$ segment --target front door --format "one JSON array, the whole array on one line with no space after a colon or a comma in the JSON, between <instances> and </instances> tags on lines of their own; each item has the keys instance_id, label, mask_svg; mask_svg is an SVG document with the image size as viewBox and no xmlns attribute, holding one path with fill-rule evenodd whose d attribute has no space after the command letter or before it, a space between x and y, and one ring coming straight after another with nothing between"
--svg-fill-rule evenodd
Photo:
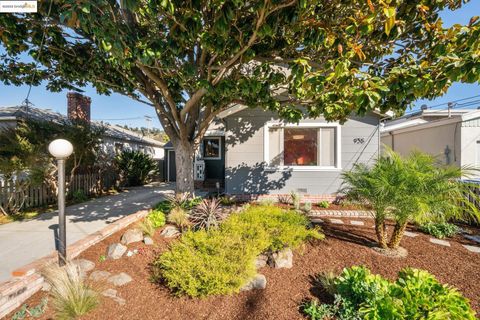
<instances>
[{"instance_id":1,"label":"front door","mask_svg":"<svg viewBox=\"0 0 480 320\"><path fill-rule=\"evenodd\" d=\"M176 168L175 151L173 150L168 150L167 155L168 153L167 168L167 181L172 182L176 181Z\"/></svg>"}]
</instances>

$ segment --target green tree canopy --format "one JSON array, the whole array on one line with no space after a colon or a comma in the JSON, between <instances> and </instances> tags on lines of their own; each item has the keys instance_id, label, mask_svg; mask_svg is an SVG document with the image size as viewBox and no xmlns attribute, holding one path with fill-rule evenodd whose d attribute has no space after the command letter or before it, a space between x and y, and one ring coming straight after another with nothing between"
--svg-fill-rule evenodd
<instances>
[{"instance_id":1,"label":"green tree canopy","mask_svg":"<svg viewBox=\"0 0 480 320\"><path fill-rule=\"evenodd\" d=\"M275 111L283 118L291 121L323 115L328 120L344 120L353 112L361 115L375 109L401 112L417 98L431 98L443 94L454 81L479 82L480 31L478 18L472 18L468 25L445 28L438 14L442 10L459 8L464 0L361 0L340 1L276 0L247 1L237 0L170 0L118 1L96 0L39 1L39 14L0 14L0 41L6 50L0 61L0 78L5 84L46 83L49 90L56 91L65 88L76 89L91 83L101 94L117 92L154 106L161 123L176 149L177 165L177 188L189 192L193 187L192 161L193 153L214 117L234 103ZM27 53L34 61L24 60L22 53ZM38 72L33 67L39 62Z\"/></svg>"}]
</instances>

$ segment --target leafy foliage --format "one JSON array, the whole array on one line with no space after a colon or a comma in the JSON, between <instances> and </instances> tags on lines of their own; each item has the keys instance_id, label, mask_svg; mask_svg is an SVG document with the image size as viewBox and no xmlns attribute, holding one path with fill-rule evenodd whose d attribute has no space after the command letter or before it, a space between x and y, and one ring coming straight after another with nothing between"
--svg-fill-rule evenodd
<instances>
[{"instance_id":1,"label":"leafy foliage","mask_svg":"<svg viewBox=\"0 0 480 320\"><path fill-rule=\"evenodd\" d=\"M37 15L0 15L0 41L6 52L0 61L0 80L7 84L46 84L51 91L76 88L91 84L102 94L117 92L154 106L162 125L177 151L187 161L193 162L192 156L211 122L218 113L235 103L272 111L288 121L295 122L304 116L315 117L322 115L328 120L345 120L352 112L361 115L378 108L383 112L390 110L401 113L417 98L431 98L444 94L454 81L474 83L479 81L479 66L480 24L477 17L473 17L468 25L456 25L446 28L438 14L441 10L459 8L463 1L425 0L421 2L397 0L389 1L254 1L188 2L175 0L155 1L98 1L93 4L87 1L68 0L60 2L44 1L39 3ZM177 186L193 191L193 178L178 170ZM45 42L41 31L44 25L46 31ZM34 61L23 58L26 52ZM282 88L281 96L275 88ZM185 177L190 185L184 185Z\"/></svg>"},{"instance_id":2,"label":"leafy foliage","mask_svg":"<svg viewBox=\"0 0 480 320\"><path fill-rule=\"evenodd\" d=\"M221 205L226 206L230 206L234 205L236 201L235 200L232 196L224 195L219 198L219 200Z\"/></svg>"},{"instance_id":3,"label":"leafy foliage","mask_svg":"<svg viewBox=\"0 0 480 320\"><path fill-rule=\"evenodd\" d=\"M180 241L174 243L169 250L158 258L153 265L154 279L162 280L177 294L183 294L194 297L222 294L230 294L238 291L256 273L254 261L259 254L267 250L274 250L288 246L295 248L308 238L323 238L317 230L306 230L308 222L303 216L291 211L286 212L278 208L270 206L251 206L243 212L231 215L218 228L206 230L188 231L182 235Z\"/></svg>"},{"instance_id":4,"label":"leafy foliage","mask_svg":"<svg viewBox=\"0 0 480 320\"><path fill-rule=\"evenodd\" d=\"M74 264L68 263L63 268L56 265L49 266L43 273L45 279L51 286L50 295L53 306L56 312L55 319L74 319L91 311L98 305L99 301L98 294L88 285L84 281L80 269Z\"/></svg>"},{"instance_id":5,"label":"leafy foliage","mask_svg":"<svg viewBox=\"0 0 480 320\"><path fill-rule=\"evenodd\" d=\"M125 150L118 154L115 158L115 162L127 186L137 186L146 184L151 178L158 170L158 166L151 156L140 151L134 150Z\"/></svg>"},{"instance_id":6,"label":"leafy foliage","mask_svg":"<svg viewBox=\"0 0 480 320\"><path fill-rule=\"evenodd\" d=\"M293 204L295 210L300 210L301 202L301 195L297 192L292 191L290 194L292 204Z\"/></svg>"},{"instance_id":7,"label":"leafy foliage","mask_svg":"<svg viewBox=\"0 0 480 320\"><path fill-rule=\"evenodd\" d=\"M312 203L310 202L305 202L304 204L303 211L308 214L312 211Z\"/></svg>"},{"instance_id":8,"label":"leafy foliage","mask_svg":"<svg viewBox=\"0 0 480 320\"><path fill-rule=\"evenodd\" d=\"M451 237L459 233L460 231L459 227L458 227L454 224L449 223L445 222L426 222L428 223L421 224L419 228L420 228L421 231L434 236L435 237L441 239Z\"/></svg>"},{"instance_id":9,"label":"leafy foliage","mask_svg":"<svg viewBox=\"0 0 480 320\"><path fill-rule=\"evenodd\" d=\"M189 218L193 225L195 229L207 229L218 227L221 221L225 216L222 210L219 206L219 202L215 199L207 200L205 199L193 209L190 213Z\"/></svg>"},{"instance_id":10,"label":"leafy foliage","mask_svg":"<svg viewBox=\"0 0 480 320\"><path fill-rule=\"evenodd\" d=\"M319 201L321 202L317 203L318 206L322 208L329 208L330 204L328 201Z\"/></svg>"},{"instance_id":11,"label":"leafy foliage","mask_svg":"<svg viewBox=\"0 0 480 320\"><path fill-rule=\"evenodd\" d=\"M335 305L320 305L314 301L304 304L303 311L313 319L322 319L320 315L326 315L340 319L438 319L475 319L475 313L471 308L469 302L455 288L439 283L434 276L425 271L408 268L399 272L398 279L393 283L377 275L371 274L369 270L364 267L357 267L346 268L335 280Z\"/></svg>"},{"instance_id":12,"label":"leafy foliage","mask_svg":"<svg viewBox=\"0 0 480 320\"><path fill-rule=\"evenodd\" d=\"M377 237L381 247L386 248L387 244L385 225L386 216L392 216L396 222L388 247L397 248L405 230L407 223L412 220L420 223L428 221L445 220L453 217L460 220L479 219L480 215L477 208L467 200L466 194L470 194L472 198L477 198L468 188L468 184L458 181L462 176L468 174L468 170L451 166L443 166L437 163L434 157L420 152L413 152L405 158L390 150L384 156L380 157L372 167L357 163L351 171L343 173L344 182L346 186L343 190L349 198L373 207Z\"/></svg>"},{"instance_id":13,"label":"leafy foliage","mask_svg":"<svg viewBox=\"0 0 480 320\"><path fill-rule=\"evenodd\" d=\"M166 224L166 218L164 213L160 210L158 209L154 209L148 214L147 219L151 222L153 227L155 228L159 228Z\"/></svg>"},{"instance_id":14,"label":"leafy foliage","mask_svg":"<svg viewBox=\"0 0 480 320\"><path fill-rule=\"evenodd\" d=\"M38 318L42 316L46 309L48 301L48 298L42 298L41 302L37 305L33 307L29 308L28 304L23 304L21 308L13 315L12 320L22 320L28 318L26 317Z\"/></svg>"},{"instance_id":15,"label":"leafy foliage","mask_svg":"<svg viewBox=\"0 0 480 320\"><path fill-rule=\"evenodd\" d=\"M153 237L155 233L156 229L151 221L148 217L137 223L137 227L141 230L143 234L149 236L149 237Z\"/></svg>"}]
</instances>

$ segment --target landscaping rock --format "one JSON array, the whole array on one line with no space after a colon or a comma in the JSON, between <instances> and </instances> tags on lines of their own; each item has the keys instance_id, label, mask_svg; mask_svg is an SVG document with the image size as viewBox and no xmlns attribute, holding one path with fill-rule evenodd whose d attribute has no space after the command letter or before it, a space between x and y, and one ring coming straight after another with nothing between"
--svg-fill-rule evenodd
<instances>
[{"instance_id":1,"label":"landscaping rock","mask_svg":"<svg viewBox=\"0 0 480 320\"><path fill-rule=\"evenodd\" d=\"M95 267L95 263L89 260L85 259L78 259L71 262L78 268L81 273L86 273L94 269Z\"/></svg>"},{"instance_id":2,"label":"landscaping rock","mask_svg":"<svg viewBox=\"0 0 480 320\"><path fill-rule=\"evenodd\" d=\"M258 256L255 261L255 267L258 269L266 266L266 265L268 261L268 256L263 254L262 254Z\"/></svg>"},{"instance_id":3,"label":"landscaping rock","mask_svg":"<svg viewBox=\"0 0 480 320\"><path fill-rule=\"evenodd\" d=\"M332 224L343 224L345 223L341 220L339 219L335 219L331 218L333 219L329 219Z\"/></svg>"},{"instance_id":4,"label":"landscaping rock","mask_svg":"<svg viewBox=\"0 0 480 320\"><path fill-rule=\"evenodd\" d=\"M291 249L290 248L286 248L286 249L276 252L272 253L269 259L268 264L272 267L277 269L282 268L292 268L293 264L293 253Z\"/></svg>"},{"instance_id":5,"label":"landscaping rock","mask_svg":"<svg viewBox=\"0 0 480 320\"><path fill-rule=\"evenodd\" d=\"M430 238L429 241L432 243L441 245L450 247L450 243L448 241L434 238Z\"/></svg>"},{"instance_id":6,"label":"landscaping rock","mask_svg":"<svg viewBox=\"0 0 480 320\"><path fill-rule=\"evenodd\" d=\"M127 274L122 272L122 273L117 274L110 277L106 280L116 286L122 286L134 280Z\"/></svg>"},{"instance_id":7,"label":"landscaping rock","mask_svg":"<svg viewBox=\"0 0 480 320\"><path fill-rule=\"evenodd\" d=\"M133 256L134 254L134 252L129 250L128 252L127 250L126 256L129 257Z\"/></svg>"},{"instance_id":8,"label":"landscaping rock","mask_svg":"<svg viewBox=\"0 0 480 320\"><path fill-rule=\"evenodd\" d=\"M108 297L115 301L116 302L120 305L125 305L126 301L122 298L118 296L118 294L117 290L113 289L108 289L102 292L102 294L103 296Z\"/></svg>"},{"instance_id":9,"label":"landscaping rock","mask_svg":"<svg viewBox=\"0 0 480 320\"><path fill-rule=\"evenodd\" d=\"M246 291L254 289L265 289L266 287L267 281L265 276L261 274L257 274L253 279L248 282L245 286L241 288L241 291Z\"/></svg>"},{"instance_id":10,"label":"landscaping rock","mask_svg":"<svg viewBox=\"0 0 480 320\"><path fill-rule=\"evenodd\" d=\"M472 252L479 253L480 253L480 247L468 245L462 245L468 250Z\"/></svg>"},{"instance_id":11,"label":"landscaping rock","mask_svg":"<svg viewBox=\"0 0 480 320\"><path fill-rule=\"evenodd\" d=\"M121 258L126 251L127 251L127 247L119 243L115 243L110 245L107 250L107 258L110 259L117 259Z\"/></svg>"},{"instance_id":12,"label":"landscaping rock","mask_svg":"<svg viewBox=\"0 0 480 320\"><path fill-rule=\"evenodd\" d=\"M355 220L351 220L350 223L351 225L362 226L364 225L364 222L362 221Z\"/></svg>"},{"instance_id":13,"label":"landscaping rock","mask_svg":"<svg viewBox=\"0 0 480 320\"><path fill-rule=\"evenodd\" d=\"M121 238L121 242L123 245L127 245L131 243L143 241L143 233L140 229L134 228L136 229L130 229L125 232Z\"/></svg>"},{"instance_id":14,"label":"landscaping rock","mask_svg":"<svg viewBox=\"0 0 480 320\"><path fill-rule=\"evenodd\" d=\"M405 231L404 234L405 236L410 237L414 237L418 236L418 234L413 232Z\"/></svg>"},{"instance_id":15,"label":"landscaping rock","mask_svg":"<svg viewBox=\"0 0 480 320\"><path fill-rule=\"evenodd\" d=\"M47 282L45 280L42 284L42 286L41 290L45 292L47 292L51 290L51 285Z\"/></svg>"},{"instance_id":16,"label":"landscaping rock","mask_svg":"<svg viewBox=\"0 0 480 320\"><path fill-rule=\"evenodd\" d=\"M98 270L99 271L93 271L90 275L89 279L96 282L105 280L111 276L111 274L110 272Z\"/></svg>"},{"instance_id":17,"label":"landscaping rock","mask_svg":"<svg viewBox=\"0 0 480 320\"><path fill-rule=\"evenodd\" d=\"M174 237L180 234L180 233L179 229L174 226L167 226L162 230L161 234L163 237L170 238Z\"/></svg>"},{"instance_id":18,"label":"landscaping rock","mask_svg":"<svg viewBox=\"0 0 480 320\"><path fill-rule=\"evenodd\" d=\"M144 240L145 245L153 245L154 243L153 239L151 237L145 236L143 242Z\"/></svg>"}]
</instances>

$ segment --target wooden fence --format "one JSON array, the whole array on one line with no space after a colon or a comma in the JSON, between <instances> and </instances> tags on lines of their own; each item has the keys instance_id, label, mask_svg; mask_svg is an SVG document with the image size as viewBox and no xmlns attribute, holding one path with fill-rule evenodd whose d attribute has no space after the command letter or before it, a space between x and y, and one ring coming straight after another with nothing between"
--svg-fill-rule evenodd
<instances>
[{"instance_id":1,"label":"wooden fence","mask_svg":"<svg viewBox=\"0 0 480 320\"><path fill-rule=\"evenodd\" d=\"M4 180L0 180L0 206L5 207L9 203L20 204L23 209L55 204L57 200L56 191L54 187L45 183L41 185L25 187L21 188L22 181ZM72 197L75 192L81 192L87 197L101 194L102 192L118 186L118 174L110 172L99 174L100 173L81 174L75 175L71 180L67 186L67 197Z\"/></svg>"}]
</instances>

